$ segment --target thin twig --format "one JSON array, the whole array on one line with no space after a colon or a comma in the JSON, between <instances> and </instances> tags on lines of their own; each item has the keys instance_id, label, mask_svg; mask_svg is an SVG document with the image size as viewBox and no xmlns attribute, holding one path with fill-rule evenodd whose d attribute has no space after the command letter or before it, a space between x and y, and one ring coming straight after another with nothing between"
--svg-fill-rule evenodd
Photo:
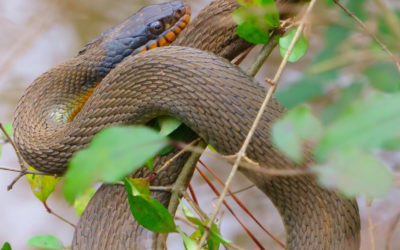
<instances>
[{"instance_id":1,"label":"thin twig","mask_svg":"<svg viewBox=\"0 0 400 250\"><path fill-rule=\"evenodd\" d=\"M393 62L397 68L397 69L400 73L400 62L396 56L391 52L383 42L381 42L379 38L369 30L363 22L348 9L342 4L338 1L340 0L333 0L336 4L337 5L343 10L352 18L356 21L361 28L371 37L372 37L379 46L392 58Z\"/></svg>"},{"instance_id":2,"label":"thin twig","mask_svg":"<svg viewBox=\"0 0 400 250\"><path fill-rule=\"evenodd\" d=\"M189 186L188 184L189 191L193 200L197 205L199 204L195 193L193 188L191 184L189 182Z\"/></svg>"},{"instance_id":3,"label":"thin twig","mask_svg":"<svg viewBox=\"0 0 400 250\"><path fill-rule=\"evenodd\" d=\"M265 175L272 176L287 176L308 175L313 173L308 169L275 169L275 168L263 165L262 167L257 163L251 160L251 161L246 160L240 163L240 168L245 168ZM203 149L188 145L189 144L176 143L175 146L182 148L186 147L187 152L188 151L201 153L202 151L204 155L218 159L224 159L228 161L228 163L235 164L236 155L221 155L217 153L210 151L203 151ZM247 158L248 157L242 157Z\"/></svg>"},{"instance_id":4,"label":"thin twig","mask_svg":"<svg viewBox=\"0 0 400 250\"><path fill-rule=\"evenodd\" d=\"M170 201L168 206L168 210L170 214L175 215L176 211L179 204L179 200L182 191L186 190L190 179L192 175L196 164L202 153L203 152L192 152L181 171L172 188ZM164 249L164 243L160 234L156 239L155 245L157 249ZM203 141L201 139L197 146L198 148L202 147L204 148L208 145ZM200 140L196 140L187 146L192 144ZM169 165L164 164L162 168ZM188 150L183 150L178 153L183 152Z\"/></svg>"},{"instance_id":5,"label":"thin twig","mask_svg":"<svg viewBox=\"0 0 400 250\"><path fill-rule=\"evenodd\" d=\"M230 189L228 189L229 195L233 196L232 197L235 201L242 209L242 210L246 212L259 227L273 240L279 245L283 248L285 248L285 245L271 233L266 229L244 205ZM213 170L208 167L200 160L199 159L199 163L216 178L216 179L224 188L224 184L223 182ZM197 167L195 168L199 171L200 171Z\"/></svg>"},{"instance_id":6,"label":"thin twig","mask_svg":"<svg viewBox=\"0 0 400 250\"><path fill-rule=\"evenodd\" d=\"M236 220L241 226L249 236L252 239L259 249L265 249L259 241L248 228L244 225L240 219L232 209L227 203L224 199L223 203L225 206L234 217ZM220 196L220 194L216 188L206 176L199 168L196 168L199 173L202 177L207 183L212 190L216 196Z\"/></svg>"},{"instance_id":7,"label":"thin twig","mask_svg":"<svg viewBox=\"0 0 400 250\"><path fill-rule=\"evenodd\" d=\"M7 190L10 191L20 178L21 178L26 174L22 172L15 178L14 179L7 187Z\"/></svg>"},{"instance_id":8,"label":"thin twig","mask_svg":"<svg viewBox=\"0 0 400 250\"><path fill-rule=\"evenodd\" d=\"M190 197L186 191L183 191L182 194L185 199L186 199L189 204L193 209L199 216L202 221L206 221L208 218L205 212L200 208L198 204L197 205L191 197Z\"/></svg>"},{"instance_id":9,"label":"thin twig","mask_svg":"<svg viewBox=\"0 0 400 250\"><path fill-rule=\"evenodd\" d=\"M372 200L368 199L366 199L366 207L367 211L368 225L369 236L370 240L371 250L375 250L376 249L375 246L374 230L374 226L373 224L371 212L371 208Z\"/></svg>"},{"instance_id":10,"label":"thin twig","mask_svg":"<svg viewBox=\"0 0 400 250\"><path fill-rule=\"evenodd\" d=\"M184 217L179 215L175 215L174 218L183 222L194 229L197 229L198 227L198 226L190 221Z\"/></svg>"},{"instance_id":11,"label":"thin twig","mask_svg":"<svg viewBox=\"0 0 400 250\"><path fill-rule=\"evenodd\" d=\"M4 127L2 123L0 123L0 129L6 137L7 139L11 144L17 156L21 169L22 170L27 170L27 169L22 158L22 157L19 152L15 144L8 133L7 132Z\"/></svg>"},{"instance_id":12,"label":"thin twig","mask_svg":"<svg viewBox=\"0 0 400 250\"><path fill-rule=\"evenodd\" d=\"M267 95L264 100L249 132L241 148L237 154L236 160L232 168L232 170L225 184L225 186L222 192L215 208L211 216L210 221L208 226L211 226L217 215L222 205L225 196L242 159L245 155L246 150L262 116L263 115L270 100L277 87L277 84L292 52L296 43L300 36L304 28L306 20L317 0L311 0L311 1L305 13L300 22L299 28L298 28L292 41L273 80L275 84L269 88ZM205 231L197 247L200 250L202 246L205 242L210 232ZM274 40L273 37L270 42Z\"/></svg>"},{"instance_id":13,"label":"thin twig","mask_svg":"<svg viewBox=\"0 0 400 250\"><path fill-rule=\"evenodd\" d=\"M50 209L50 208L47 204L46 202L43 202L44 207L46 208L47 212L53 215L62 221L68 224L74 228L76 228L76 226L72 223L66 219L56 213Z\"/></svg>"},{"instance_id":14,"label":"thin twig","mask_svg":"<svg viewBox=\"0 0 400 250\"><path fill-rule=\"evenodd\" d=\"M400 221L400 211L395 217L389 228L388 232L386 236L386 241L385 248L386 250L390 250L391 246L391 241L393 234L397 227Z\"/></svg>"},{"instance_id":15,"label":"thin twig","mask_svg":"<svg viewBox=\"0 0 400 250\"><path fill-rule=\"evenodd\" d=\"M240 65L245 58L247 57L250 52L255 46L256 45L253 45L251 46L243 52L237 57L231 61L231 63L236 65Z\"/></svg>"},{"instance_id":16,"label":"thin twig","mask_svg":"<svg viewBox=\"0 0 400 250\"><path fill-rule=\"evenodd\" d=\"M237 190L236 191L232 191L232 193L236 195L238 194L246 191L253 188L254 187L256 186L253 184L252 184L248 186ZM225 196L228 197L232 195L229 193Z\"/></svg>"},{"instance_id":17,"label":"thin twig","mask_svg":"<svg viewBox=\"0 0 400 250\"><path fill-rule=\"evenodd\" d=\"M162 167L161 167L154 173L158 174L171 164L173 161L185 152L188 151L188 148L193 145L200 141L200 138L197 138L190 143L186 145L176 154L165 162Z\"/></svg>"},{"instance_id":18,"label":"thin twig","mask_svg":"<svg viewBox=\"0 0 400 250\"><path fill-rule=\"evenodd\" d=\"M23 170L15 169L4 167L0 167L0 170L2 170L21 173L25 174L23 175L28 174L42 175L47 176L54 176L54 174L52 174L36 171Z\"/></svg>"},{"instance_id":19,"label":"thin twig","mask_svg":"<svg viewBox=\"0 0 400 250\"><path fill-rule=\"evenodd\" d=\"M194 201L185 190L184 192L183 190L182 195L187 201L194 211L199 215L201 220L204 221L208 220L209 219L206 214ZM243 249L231 242L232 243L227 244L223 243L226 249L234 248L233 249L243 250Z\"/></svg>"},{"instance_id":20,"label":"thin twig","mask_svg":"<svg viewBox=\"0 0 400 250\"><path fill-rule=\"evenodd\" d=\"M278 42L275 38L274 40L274 36L271 36L269 42L263 46L258 56L255 61L248 69L246 73L251 76L254 77L260 69L262 65L263 65L265 61L269 56L278 43Z\"/></svg>"},{"instance_id":21,"label":"thin twig","mask_svg":"<svg viewBox=\"0 0 400 250\"><path fill-rule=\"evenodd\" d=\"M186 162L174 185L173 186L172 193L170 201L168 208L168 210L171 214L175 214L177 208L179 204L179 199L181 195L181 192L186 190L188 184L194 170L196 164L201 155L201 153L200 153L195 152L191 154L189 158ZM204 149L207 145L204 141L200 141L198 145L196 146L200 147L204 147Z\"/></svg>"},{"instance_id":22,"label":"thin twig","mask_svg":"<svg viewBox=\"0 0 400 250\"><path fill-rule=\"evenodd\" d=\"M387 5L383 0L374 0L375 4L381 9L383 13L383 17L390 28L390 29L396 37L396 41L400 39L400 28L399 30L400 25L399 21L396 15L395 16L395 12L391 11Z\"/></svg>"},{"instance_id":23,"label":"thin twig","mask_svg":"<svg viewBox=\"0 0 400 250\"><path fill-rule=\"evenodd\" d=\"M151 186L149 187L150 191L162 191L171 192L172 190L172 186Z\"/></svg>"},{"instance_id":24,"label":"thin twig","mask_svg":"<svg viewBox=\"0 0 400 250\"><path fill-rule=\"evenodd\" d=\"M28 174L32 174L46 176L52 176L56 177L58 176L54 174L50 174L42 172L34 171L30 171L25 169L21 170L4 167L0 167L0 170L2 170L14 172L18 172L20 174L15 178L14 178L12 182L7 186L7 189L8 191L12 189L15 184L16 184L19 179Z\"/></svg>"}]
</instances>

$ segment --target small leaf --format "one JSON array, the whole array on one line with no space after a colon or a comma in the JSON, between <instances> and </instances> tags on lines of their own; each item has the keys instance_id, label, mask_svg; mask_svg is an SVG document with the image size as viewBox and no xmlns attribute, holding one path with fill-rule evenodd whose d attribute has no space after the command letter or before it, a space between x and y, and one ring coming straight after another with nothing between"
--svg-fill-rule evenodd
<instances>
[{"instance_id":1,"label":"small leaf","mask_svg":"<svg viewBox=\"0 0 400 250\"><path fill-rule=\"evenodd\" d=\"M319 76L306 76L299 81L290 85L290 86L284 89L278 90L275 96L282 104L285 108L289 109L294 107L302 103L323 95L325 92L325 88L324 84L327 84L327 80Z\"/></svg>"},{"instance_id":2,"label":"small leaf","mask_svg":"<svg viewBox=\"0 0 400 250\"><path fill-rule=\"evenodd\" d=\"M269 39L269 31L275 27L279 26L279 14L274 1L272 0L258 0L250 2L251 1L241 2L243 7L239 8L233 12L232 16L234 21L238 24L237 29L237 34L244 39L252 43L261 44L267 43Z\"/></svg>"},{"instance_id":3,"label":"small leaf","mask_svg":"<svg viewBox=\"0 0 400 250\"><path fill-rule=\"evenodd\" d=\"M376 65L367 69L366 70L366 75L369 80L370 84L375 88L384 92L396 92L400 90L400 75L395 66L391 63L386 63L382 64Z\"/></svg>"},{"instance_id":4,"label":"small leaf","mask_svg":"<svg viewBox=\"0 0 400 250\"><path fill-rule=\"evenodd\" d=\"M57 237L50 235L41 235L39 236L35 236L29 239L28 244L29 245L35 247L49 249L64 249L64 247L60 242L60 241Z\"/></svg>"},{"instance_id":5,"label":"small leaf","mask_svg":"<svg viewBox=\"0 0 400 250\"><path fill-rule=\"evenodd\" d=\"M389 139L391 140L386 141L383 143L381 148L385 150L394 151L396 151L400 149L400 138L396 137L398 138Z\"/></svg>"},{"instance_id":6,"label":"small leaf","mask_svg":"<svg viewBox=\"0 0 400 250\"><path fill-rule=\"evenodd\" d=\"M159 122L160 131L159 133L164 136L166 136L170 134L178 128L182 123L181 121L173 117L167 116L161 116L157 118L158 124Z\"/></svg>"},{"instance_id":7,"label":"small leaf","mask_svg":"<svg viewBox=\"0 0 400 250\"><path fill-rule=\"evenodd\" d=\"M12 250L11 245L7 242L5 242L1 248L1 250Z\"/></svg>"},{"instance_id":8,"label":"small leaf","mask_svg":"<svg viewBox=\"0 0 400 250\"><path fill-rule=\"evenodd\" d=\"M348 87L341 90L339 99L334 102L326 107L323 111L322 113L322 117L323 121L327 124L330 123L338 118L342 113L345 109L347 107L357 98L359 97L363 89L363 85L359 83L353 83Z\"/></svg>"},{"instance_id":9,"label":"small leaf","mask_svg":"<svg viewBox=\"0 0 400 250\"><path fill-rule=\"evenodd\" d=\"M134 127L114 127L105 129L97 134L90 143L89 147L75 154L69 163L69 167L65 176L64 191L64 195L68 201L72 202L76 196L82 193L96 182L101 181L108 183L114 183L120 180L125 176L143 166L147 160L158 152L167 145L168 141L166 137L162 136L154 130L141 126Z\"/></svg>"},{"instance_id":10,"label":"small leaf","mask_svg":"<svg viewBox=\"0 0 400 250\"><path fill-rule=\"evenodd\" d=\"M79 217L81 216L91 199L94 195L96 192L97 191L93 188L88 188L84 194L80 196L74 201L74 205L75 211Z\"/></svg>"},{"instance_id":11,"label":"small leaf","mask_svg":"<svg viewBox=\"0 0 400 250\"><path fill-rule=\"evenodd\" d=\"M190 238L177 226L177 230L181 236L183 240L184 244L186 250L195 250L197 249L197 245L196 241Z\"/></svg>"},{"instance_id":12,"label":"small leaf","mask_svg":"<svg viewBox=\"0 0 400 250\"><path fill-rule=\"evenodd\" d=\"M185 215L186 219L187 219L191 222L199 226L203 226L203 222L193 214L191 210L186 205L182 200L180 200L180 204L184 215Z\"/></svg>"},{"instance_id":13,"label":"small leaf","mask_svg":"<svg viewBox=\"0 0 400 250\"><path fill-rule=\"evenodd\" d=\"M150 196L138 195L136 196L132 195L132 189L130 185L127 180L124 180L126 189L128 194L128 199L130 206L131 212L136 221L141 225L151 231L159 233L168 233L176 231L176 226L174 221L172 217L167 210L161 203Z\"/></svg>"},{"instance_id":14,"label":"small leaf","mask_svg":"<svg viewBox=\"0 0 400 250\"><path fill-rule=\"evenodd\" d=\"M311 109L307 106L301 105L287 112L285 116L280 119L273 125L272 130L272 139L276 146L284 153L288 156L294 161L298 163L302 162L302 141L317 141L322 135L322 126L320 122L312 113Z\"/></svg>"},{"instance_id":15,"label":"small leaf","mask_svg":"<svg viewBox=\"0 0 400 250\"><path fill-rule=\"evenodd\" d=\"M342 151L333 153L329 156L326 162L313 168L318 175L318 181L324 186L328 188L336 188L347 197L352 198L363 194L369 198L381 198L392 188L393 182L393 176L384 164L371 155L356 149L342 149Z\"/></svg>"},{"instance_id":16,"label":"small leaf","mask_svg":"<svg viewBox=\"0 0 400 250\"><path fill-rule=\"evenodd\" d=\"M229 244L232 242L222 237L219 232L217 225L214 222L211 227L210 233L210 237L213 239L214 243L219 245L221 243L225 244Z\"/></svg>"},{"instance_id":17,"label":"small leaf","mask_svg":"<svg viewBox=\"0 0 400 250\"><path fill-rule=\"evenodd\" d=\"M374 94L365 99L356 101L343 112L337 120L328 126L324 135L319 144L314 151L317 160L324 161L329 152L338 151L344 148L358 148L366 150L371 149L378 149L387 141L393 139L398 138L400 134L399 126L400 122L400 94L393 94L389 95L379 94Z\"/></svg>"},{"instance_id":18,"label":"small leaf","mask_svg":"<svg viewBox=\"0 0 400 250\"><path fill-rule=\"evenodd\" d=\"M129 184L131 189L132 195L137 195L150 196L150 184L148 180L144 178L133 178L130 177L126 178L127 183Z\"/></svg>"},{"instance_id":19,"label":"small leaf","mask_svg":"<svg viewBox=\"0 0 400 250\"><path fill-rule=\"evenodd\" d=\"M59 178L57 177L42 175L31 174L27 174L27 179L30 185L31 189L34 194L41 202L45 203L47 199L52 192L54 192L56 185L58 182ZM36 171L33 167L29 166L28 170L32 171Z\"/></svg>"},{"instance_id":20,"label":"small leaf","mask_svg":"<svg viewBox=\"0 0 400 250\"><path fill-rule=\"evenodd\" d=\"M295 62L302 58L305 54L307 50L308 46L308 41L305 36L303 31L298 40L297 40L293 50L289 57L288 61L291 62ZM290 31L289 31L287 35L279 39L279 43L280 53L283 58L286 54L293 39L298 28L295 29Z\"/></svg>"},{"instance_id":21,"label":"small leaf","mask_svg":"<svg viewBox=\"0 0 400 250\"><path fill-rule=\"evenodd\" d=\"M283 118L274 123L272 130L272 139L274 143L277 147L280 150L294 161L297 162L302 162L302 157L301 140L299 136L296 131L295 126L291 120Z\"/></svg>"}]
</instances>

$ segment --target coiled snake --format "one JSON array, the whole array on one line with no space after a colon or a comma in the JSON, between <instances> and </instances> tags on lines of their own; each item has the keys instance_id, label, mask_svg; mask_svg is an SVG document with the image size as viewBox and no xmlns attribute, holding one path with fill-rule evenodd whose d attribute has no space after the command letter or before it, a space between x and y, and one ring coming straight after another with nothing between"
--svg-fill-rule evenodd
<instances>
[{"instance_id":1,"label":"coiled snake","mask_svg":"<svg viewBox=\"0 0 400 250\"><path fill-rule=\"evenodd\" d=\"M168 115L176 117L222 154L233 154L238 151L265 95L266 90L237 67L219 57L204 51L208 51L229 59L234 57L250 45L235 36L235 27L230 16L231 12L238 7L234 0L217 0L204 10L187 27L173 44L186 47L166 47L153 49L130 58L130 54L168 43L171 30L178 32L186 25L188 10L183 3L178 2L145 8L145 13L155 7L158 11L155 19L145 19L148 29L129 36L118 36L138 27L133 17L106 32L83 49L78 56L56 67L38 78L26 91L17 108L14 121L14 139L25 160L40 170L52 173L62 173L70 156L79 149L84 147L99 130L110 125L127 124L143 124L160 115ZM334 192L325 190L317 185L313 176L266 176L258 172L241 170L247 177L272 200L282 216L287 234L286 249L358 249L360 224L357 202L344 199ZM124 195L119 187L104 186L96 195L82 217L75 234L73 248L80 249L122 249L133 248L140 249L151 247L153 235L133 222L129 214ZM294 164L275 149L269 140L269 125L284 112L284 108L273 98L266 111L247 150L247 156L265 168L288 169L300 169L306 167ZM166 185L173 182L175 176L170 169L156 177L155 184ZM167 204L169 197L168 193L156 193L157 197ZM143 32L153 33L153 37L147 41L141 40ZM182 159L174 162L175 168L180 168ZM139 48L131 48L134 43L140 43Z\"/></svg>"}]
</instances>

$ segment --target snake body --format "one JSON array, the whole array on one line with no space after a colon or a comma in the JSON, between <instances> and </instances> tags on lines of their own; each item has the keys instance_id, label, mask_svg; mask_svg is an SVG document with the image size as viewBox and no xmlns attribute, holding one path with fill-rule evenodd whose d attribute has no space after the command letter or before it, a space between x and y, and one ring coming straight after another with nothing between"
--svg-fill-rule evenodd
<instances>
[{"instance_id":1,"label":"snake body","mask_svg":"<svg viewBox=\"0 0 400 250\"><path fill-rule=\"evenodd\" d=\"M157 48L128 58L119 64L106 75L71 121L64 123L50 116L54 110L46 107L54 107L54 104L67 106L63 102L61 91L68 90L68 83L61 86L58 81L62 78L62 70L71 64L78 69L82 70L74 59L58 67L55 75L45 73L41 78L47 80L29 87L17 108L14 124L15 131L14 138L25 159L36 167L41 164L40 170L59 173L65 171L65 165L72 153L85 146L100 129L113 125L128 124L143 124L160 115L167 115L176 117L222 154L233 154L238 151L254 119L266 92L265 88L227 61L215 55L201 50L207 50L230 59L247 45L234 34L234 25L227 15L238 6L233 1L227 0L219 0L212 4L208 12L202 12L196 20L182 34L174 44L199 48L171 47ZM287 235L286 249L359 249L360 221L356 202L345 199L333 191L325 190L318 186L313 176L308 175L296 176L266 176L256 171L240 170L269 197L278 209L283 219ZM249 158L260 163L261 168L288 169L303 169L306 165L296 165L281 154L270 142L269 125L286 110L273 98L266 110L247 151ZM95 249L108 248L116 244L107 245L106 238L99 242L91 242L95 228L82 229L80 225L81 234L75 234L74 248L85 249ZM120 224L106 223L106 213L99 221L97 229L101 229L101 225L113 226L117 232ZM90 211L86 211L81 220L91 225L87 218L97 218L90 215ZM87 239L86 244L79 245L79 237ZM220 22L212 25L208 21L218 18ZM144 230L137 226L128 229L138 230L139 234Z\"/></svg>"}]
</instances>

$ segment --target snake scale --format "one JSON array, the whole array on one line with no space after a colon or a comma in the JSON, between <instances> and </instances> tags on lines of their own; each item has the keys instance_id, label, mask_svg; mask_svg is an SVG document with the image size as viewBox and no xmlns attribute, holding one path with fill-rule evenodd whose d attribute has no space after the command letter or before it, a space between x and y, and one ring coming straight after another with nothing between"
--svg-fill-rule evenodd
<instances>
[{"instance_id":1,"label":"snake scale","mask_svg":"<svg viewBox=\"0 0 400 250\"><path fill-rule=\"evenodd\" d=\"M104 79L92 78L92 72L103 68L104 54L102 45L109 37L106 31L99 39L86 46L80 55L44 74L27 89L17 108L14 121L14 139L25 160L40 170L52 173L63 173L70 156L77 150L84 147L99 130L110 125L131 124L143 124L160 115L168 115L176 117L219 152L228 155L236 153L240 148L265 95L266 89L239 69L221 57L232 59L250 45L235 35L235 25L229 16L238 6L234 0L217 0L203 10L188 26L174 42L171 47L156 48L122 60L114 68L104 71ZM286 249L358 249L360 242L360 221L357 204L354 200L346 200L336 193L319 187L312 175L290 176L266 176L258 172L242 169L242 173L270 198L282 216L287 234ZM144 249L152 247L153 234L136 224L130 216L123 190L120 186L103 186L94 197L82 217L75 233L73 249ZM247 151L248 157L257 162L264 168L285 169L303 169L306 165L296 165L282 155L270 142L269 125L286 111L277 100L273 99L266 110ZM80 87L91 94L81 107L76 108L76 102L71 102L66 93L82 91L68 78L69 74L77 74L85 83ZM166 185L174 182L178 170L188 155L183 155L172 163L171 169L158 175L153 184ZM154 195L167 205L169 193L158 192ZM285 10L286 1L280 1L280 11ZM113 30L119 32L125 31L123 25ZM153 43L143 45L149 49ZM158 159L158 165L166 159ZM146 176L146 170L138 173Z\"/></svg>"}]
</instances>

